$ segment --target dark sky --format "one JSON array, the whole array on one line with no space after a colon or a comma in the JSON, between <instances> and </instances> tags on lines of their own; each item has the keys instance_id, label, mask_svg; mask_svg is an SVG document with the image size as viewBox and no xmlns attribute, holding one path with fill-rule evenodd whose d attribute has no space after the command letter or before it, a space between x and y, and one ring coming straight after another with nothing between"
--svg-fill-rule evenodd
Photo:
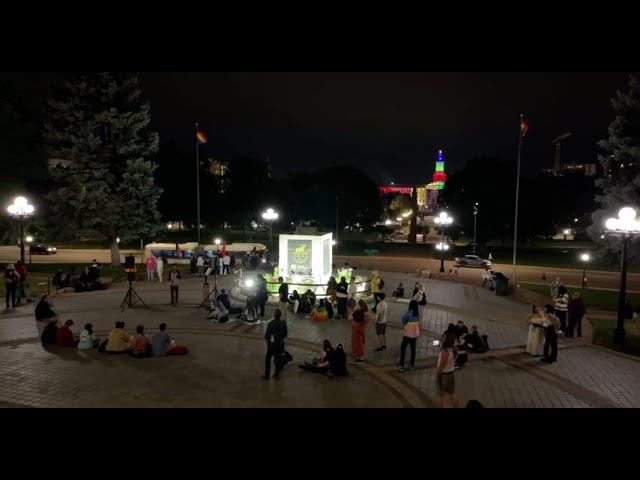
<instances>
[{"instance_id":1,"label":"dark sky","mask_svg":"<svg viewBox=\"0 0 640 480\"><path fill-rule=\"evenodd\" d=\"M428 179L433 171L435 151L444 148L449 172L461 167L470 157L481 155L494 155L506 160L515 160L519 126L519 114L524 112L529 122L529 133L525 141L523 167L525 175L534 175L554 161L553 139L568 130L575 135L563 143L563 161L595 161L596 141L605 136L613 114L609 101L617 90L626 88L627 73L227 73L147 72L141 74L144 93L151 101L154 124L164 141L173 140L179 149L193 150L193 124L198 121L210 140L201 150L208 156L225 158L234 153L270 157L275 175L281 175L292 169L307 170L338 163L349 163L367 170L376 181L415 182Z\"/></svg>"},{"instance_id":2,"label":"dark sky","mask_svg":"<svg viewBox=\"0 0 640 480\"><path fill-rule=\"evenodd\" d=\"M523 152L523 171L527 176L538 175L542 168L552 166L554 155L553 139L570 130L574 135L562 144L562 161L586 162L595 161L597 150L595 142L607 135L607 126L613 117L610 100L617 90L626 88L627 73L264 73L142 72L143 95L151 101L153 122L163 142L173 142L179 150L192 154L194 146L194 122L199 121L210 141L201 149L204 156L226 158L233 154L270 157L275 175L283 175L292 170L309 170L333 164L348 163L364 168L378 182L426 182L433 172L435 152L441 147L445 152L447 172L452 172L474 156L495 156L512 162L516 159L520 112L527 116L530 125ZM0 74L0 78L10 78L25 89L24 97L36 110L42 102L48 85L63 78L64 74L33 72Z\"/></svg>"}]
</instances>

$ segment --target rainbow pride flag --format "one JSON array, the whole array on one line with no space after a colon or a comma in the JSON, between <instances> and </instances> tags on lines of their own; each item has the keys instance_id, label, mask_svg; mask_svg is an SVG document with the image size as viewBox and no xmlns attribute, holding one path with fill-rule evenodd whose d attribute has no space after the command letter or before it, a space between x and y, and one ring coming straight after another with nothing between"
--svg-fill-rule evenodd
<instances>
[{"instance_id":1,"label":"rainbow pride flag","mask_svg":"<svg viewBox=\"0 0 640 480\"><path fill-rule=\"evenodd\" d=\"M203 130L199 129L197 129L196 132L196 137L199 144L204 144L208 141L206 136Z\"/></svg>"}]
</instances>

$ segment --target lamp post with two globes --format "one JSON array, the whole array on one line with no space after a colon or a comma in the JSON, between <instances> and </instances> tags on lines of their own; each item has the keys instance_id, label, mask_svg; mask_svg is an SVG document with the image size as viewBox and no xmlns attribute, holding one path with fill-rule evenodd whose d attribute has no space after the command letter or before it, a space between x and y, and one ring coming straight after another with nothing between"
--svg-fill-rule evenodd
<instances>
[{"instance_id":1,"label":"lamp post with two globes","mask_svg":"<svg viewBox=\"0 0 640 480\"><path fill-rule=\"evenodd\" d=\"M448 250L448 245L445 244L445 228L453 223L453 218L449 216L446 212L441 212L434 220L435 224L439 226L441 230L442 234L442 241L440 245L435 247L441 251L441 261L440 272L443 273L445 272L444 265L444 255L446 250Z\"/></svg>"},{"instance_id":2,"label":"lamp post with two globes","mask_svg":"<svg viewBox=\"0 0 640 480\"><path fill-rule=\"evenodd\" d=\"M280 214L276 213L273 208L269 208L262 213L262 218L268 223L269 227L270 242L270 246L272 258L275 258L274 251L273 241L272 226L273 222L277 220Z\"/></svg>"}]
</instances>

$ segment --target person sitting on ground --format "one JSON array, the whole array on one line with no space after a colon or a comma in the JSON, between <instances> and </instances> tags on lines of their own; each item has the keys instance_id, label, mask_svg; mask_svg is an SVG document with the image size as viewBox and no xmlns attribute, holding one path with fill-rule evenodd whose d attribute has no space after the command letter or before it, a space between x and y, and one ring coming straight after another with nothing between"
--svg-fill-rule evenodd
<instances>
[{"instance_id":1,"label":"person sitting on ground","mask_svg":"<svg viewBox=\"0 0 640 480\"><path fill-rule=\"evenodd\" d=\"M41 340L43 345L56 345L57 331L58 329L56 320L48 323L45 327L41 336Z\"/></svg>"},{"instance_id":2,"label":"person sitting on ground","mask_svg":"<svg viewBox=\"0 0 640 480\"><path fill-rule=\"evenodd\" d=\"M75 347L78 343L75 339L70 327L74 324L73 320L69 319L65 321L64 325L57 329L55 342L56 346L63 347Z\"/></svg>"},{"instance_id":3,"label":"person sitting on ground","mask_svg":"<svg viewBox=\"0 0 640 480\"><path fill-rule=\"evenodd\" d=\"M62 269L58 269L56 273L52 279L52 285L58 290L60 290L66 287L65 280L69 277L63 273Z\"/></svg>"},{"instance_id":4,"label":"person sitting on ground","mask_svg":"<svg viewBox=\"0 0 640 480\"><path fill-rule=\"evenodd\" d=\"M328 313L325 304L325 300L321 299L319 303L318 307L314 308L311 313L311 319L314 321L324 321L328 319Z\"/></svg>"},{"instance_id":5,"label":"person sitting on ground","mask_svg":"<svg viewBox=\"0 0 640 480\"><path fill-rule=\"evenodd\" d=\"M111 331L107 340L101 344L101 349L110 354L123 354L129 351L131 344L131 336L124 330L125 322L121 321L117 321L113 330Z\"/></svg>"},{"instance_id":6,"label":"person sitting on ground","mask_svg":"<svg viewBox=\"0 0 640 480\"><path fill-rule=\"evenodd\" d=\"M465 345L467 350L473 353L485 353L489 349L487 341L487 335L479 335L478 327L474 324L471 329L471 333L465 336Z\"/></svg>"},{"instance_id":7,"label":"person sitting on ground","mask_svg":"<svg viewBox=\"0 0 640 480\"><path fill-rule=\"evenodd\" d=\"M230 314L238 314L242 313L242 307L234 307L231 303L228 295L225 289L221 289L220 294L216 297L216 301L220 302Z\"/></svg>"},{"instance_id":8,"label":"person sitting on ground","mask_svg":"<svg viewBox=\"0 0 640 480\"><path fill-rule=\"evenodd\" d=\"M90 350L94 348L98 345L98 341L94 332L93 331L93 325L90 323L86 323L84 327L80 334L79 338L78 347L77 345L78 350Z\"/></svg>"},{"instance_id":9,"label":"person sitting on ground","mask_svg":"<svg viewBox=\"0 0 640 480\"><path fill-rule=\"evenodd\" d=\"M468 327L467 327L461 319L457 323L455 330L455 334L458 339L462 338L469 333Z\"/></svg>"},{"instance_id":10,"label":"person sitting on ground","mask_svg":"<svg viewBox=\"0 0 640 480\"><path fill-rule=\"evenodd\" d=\"M297 290L293 290L292 294L289 297L288 302L291 308L294 313L297 313L300 304L301 298Z\"/></svg>"},{"instance_id":11,"label":"person sitting on ground","mask_svg":"<svg viewBox=\"0 0 640 480\"><path fill-rule=\"evenodd\" d=\"M53 307L51 302L46 294L43 294L40 298L39 302L36 305L35 311L36 323L37 328L39 337L41 337L44 330L48 323L53 322L57 322L59 318Z\"/></svg>"},{"instance_id":12,"label":"person sitting on ground","mask_svg":"<svg viewBox=\"0 0 640 480\"><path fill-rule=\"evenodd\" d=\"M441 343L443 342L446 336L450 334L454 336L455 336L456 330L456 325L452 323L449 323L447 328L443 333L441 337Z\"/></svg>"},{"instance_id":13,"label":"person sitting on ground","mask_svg":"<svg viewBox=\"0 0 640 480\"><path fill-rule=\"evenodd\" d=\"M317 299L316 295L312 290L308 289L307 290L303 296L305 296L308 298L311 309L312 308L316 305L316 301Z\"/></svg>"},{"instance_id":14,"label":"person sitting on ground","mask_svg":"<svg viewBox=\"0 0 640 480\"><path fill-rule=\"evenodd\" d=\"M331 301L329 300L325 300L325 306L328 316L329 320L330 319L334 318L334 309Z\"/></svg>"},{"instance_id":15,"label":"person sitting on ground","mask_svg":"<svg viewBox=\"0 0 640 480\"><path fill-rule=\"evenodd\" d=\"M397 298L404 298L404 288L402 283L399 283L398 287L393 291L392 296L392 297Z\"/></svg>"},{"instance_id":16,"label":"person sitting on ground","mask_svg":"<svg viewBox=\"0 0 640 480\"><path fill-rule=\"evenodd\" d=\"M306 293L300 296L300 298L297 313L310 314L311 312L312 306L309 297Z\"/></svg>"},{"instance_id":17,"label":"person sitting on ground","mask_svg":"<svg viewBox=\"0 0 640 480\"><path fill-rule=\"evenodd\" d=\"M95 260L97 259L93 259L87 270L88 281L93 282L98 280L100 276L100 269L102 265Z\"/></svg>"},{"instance_id":18,"label":"person sitting on ground","mask_svg":"<svg viewBox=\"0 0 640 480\"><path fill-rule=\"evenodd\" d=\"M299 365L299 368L308 371L325 375L329 373L330 369L331 362L334 352L334 350L329 340L325 339L323 342L321 355L319 358L315 358L311 361L307 361L303 364Z\"/></svg>"},{"instance_id":19,"label":"person sitting on ground","mask_svg":"<svg viewBox=\"0 0 640 480\"><path fill-rule=\"evenodd\" d=\"M344 349L343 345L339 343L334 350L333 354L330 358L330 370L328 375L331 376L342 377L348 375L347 364L347 358Z\"/></svg>"},{"instance_id":20,"label":"person sitting on ground","mask_svg":"<svg viewBox=\"0 0 640 480\"><path fill-rule=\"evenodd\" d=\"M131 357L138 358L145 358L151 355L151 346L144 332L144 326L139 324L136 328L136 333L134 336L129 353Z\"/></svg>"},{"instance_id":21,"label":"person sitting on ground","mask_svg":"<svg viewBox=\"0 0 640 480\"><path fill-rule=\"evenodd\" d=\"M175 345L171 340L170 335L166 332L167 324L162 322L159 326L159 331L153 334L150 342L153 356L165 356Z\"/></svg>"}]
</instances>

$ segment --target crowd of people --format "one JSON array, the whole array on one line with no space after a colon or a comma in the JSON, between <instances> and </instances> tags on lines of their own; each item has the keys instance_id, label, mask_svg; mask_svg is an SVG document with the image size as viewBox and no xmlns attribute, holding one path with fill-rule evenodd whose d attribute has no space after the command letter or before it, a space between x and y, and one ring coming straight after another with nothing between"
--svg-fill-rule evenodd
<instances>
[{"instance_id":1,"label":"crowd of people","mask_svg":"<svg viewBox=\"0 0 640 480\"><path fill-rule=\"evenodd\" d=\"M105 289L101 279L101 265L97 260L93 259L91 263L79 271L75 265L71 265L68 271L64 272L62 269L58 269L52 279L52 285L58 290L62 290L67 288L71 288L77 292L84 292Z\"/></svg>"}]
</instances>

